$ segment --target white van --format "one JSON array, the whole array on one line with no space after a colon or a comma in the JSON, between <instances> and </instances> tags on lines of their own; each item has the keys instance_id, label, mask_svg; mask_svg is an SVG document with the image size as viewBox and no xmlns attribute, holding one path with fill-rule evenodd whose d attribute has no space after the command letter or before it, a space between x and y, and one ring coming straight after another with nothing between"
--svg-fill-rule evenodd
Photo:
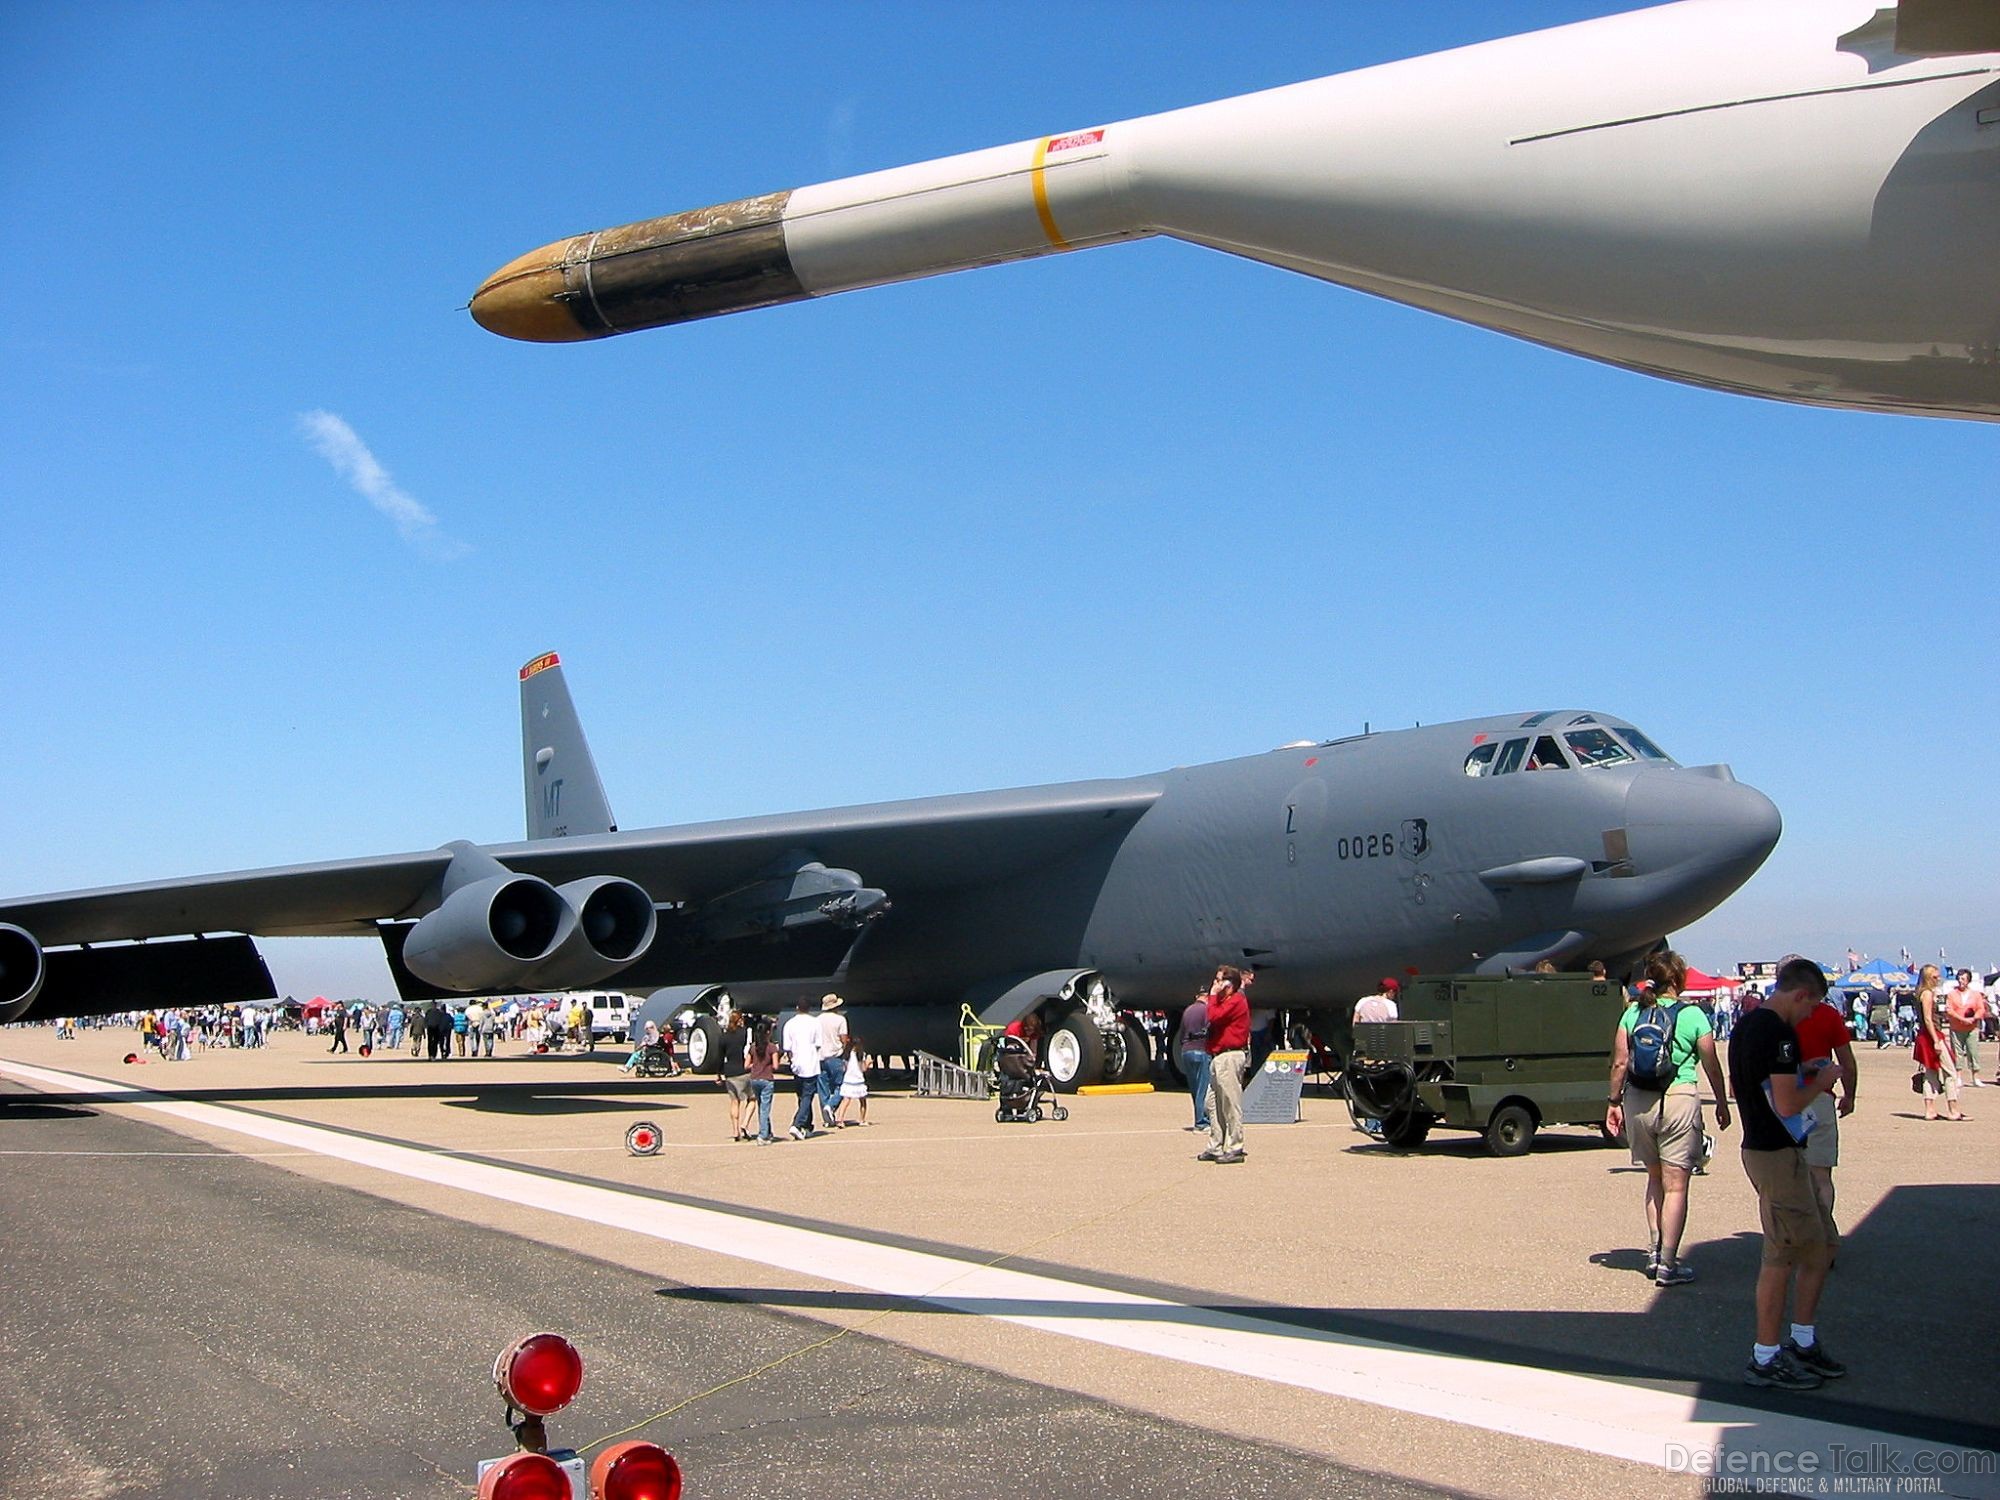
<instances>
[{"instance_id":1,"label":"white van","mask_svg":"<svg viewBox=\"0 0 2000 1500\"><path fill-rule=\"evenodd\" d=\"M593 1038L623 1043L628 1038L630 997L621 992L573 992L556 997L565 1015L577 1001L583 1002L589 1010Z\"/></svg>"}]
</instances>

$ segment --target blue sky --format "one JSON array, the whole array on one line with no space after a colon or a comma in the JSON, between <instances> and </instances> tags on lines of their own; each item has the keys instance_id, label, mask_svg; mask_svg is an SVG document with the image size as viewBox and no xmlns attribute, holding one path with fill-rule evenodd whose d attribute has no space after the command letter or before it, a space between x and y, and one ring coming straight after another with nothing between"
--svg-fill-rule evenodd
<instances>
[{"instance_id":1,"label":"blue sky","mask_svg":"<svg viewBox=\"0 0 2000 1500\"><path fill-rule=\"evenodd\" d=\"M0 489L10 561L9 794L0 813L0 891L21 893L520 834L516 666L559 649L624 826L1159 769L1359 729L1575 703L1629 715L1684 762L1727 761L1784 809L1787 837L1748 889L1680 940L1697 964L1855 946L2000 960L1995 837L1992 427L1806 410L1674 387L1182 245L1150 241L571 348L519 346L482 334L460 309L486 272L532 246L580 230L1200 101L1628 7L1540 0L1513 5L759 6L19 5L0 26L0 202L20 261L0 291ZM386 988L372 944L281 944L276 967L288 990Z\"/></svg>"}]
</instances>

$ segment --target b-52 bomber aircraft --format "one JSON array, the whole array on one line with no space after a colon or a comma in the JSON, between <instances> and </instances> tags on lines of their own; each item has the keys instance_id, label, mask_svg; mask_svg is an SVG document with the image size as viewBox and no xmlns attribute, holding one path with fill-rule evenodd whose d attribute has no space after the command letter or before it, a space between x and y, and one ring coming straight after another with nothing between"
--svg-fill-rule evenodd
<instances>
[{"instance_id":1,"label":"b-52 bomber aircraft","mask_svg":"<svg viewBox=\"0 0 2000 1500\"><path fill-rule=\"evenodd\" d=\"M377 935L404 997L548 992L603 984L638 993L678 987L691 999L765 1011L836 985L849 1001L852 1029L885 1051L951 1037L962 1003L995 1024L1043 1010L1051 1068L1063 1086L1144 1076L1149 1056L1133 1011L1179 1008L1218 962L1254 968L1260 1005L1338 1016L1383 973L1486 971L1603 959L1617 972L1726 898L1758 868L1780 836L1777 808L1721 766L1683 767L1624 719L1579 709L1516 714L1317 742L1155 774L641 830L617 830L555 654L521 669L528 839L0 900L0 1020L270 997L256 935Z\"/></svg>"}]
</instances>

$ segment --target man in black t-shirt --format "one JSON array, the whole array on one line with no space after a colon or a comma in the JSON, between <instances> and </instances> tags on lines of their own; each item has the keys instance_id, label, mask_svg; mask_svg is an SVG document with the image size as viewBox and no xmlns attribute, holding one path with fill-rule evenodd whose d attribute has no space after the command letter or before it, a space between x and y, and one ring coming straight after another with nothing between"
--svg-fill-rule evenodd
<instances>
[{"instance_id":1,"label":"man in black t-shirt","mask_svg":"<svg viewBox=\"0 0 2000 1500\"><path fill-rule=\"evenodd\" d=\"M1816 1339L1815 1312L1837 1244L1837 1229L1813 1188L1800 1140L1786 1124L1840 1080L1840 1068L1830 1060L1803 1079L1795 1025L1825 998L1825 973L1811 960L1793 958L1781 965L1771 997L1737 1023L1728 1044L1728 1072L1743 1127L1742 1157L1746 1173L1757 1191L1764 1242L1756 1293L1756 1341L1745 1377L1747 1384L1804 1390L1847 1373ZM1794 1308L1790 1337L1779 1343L1788 1293Z\"/></svg>"}]
</instances>

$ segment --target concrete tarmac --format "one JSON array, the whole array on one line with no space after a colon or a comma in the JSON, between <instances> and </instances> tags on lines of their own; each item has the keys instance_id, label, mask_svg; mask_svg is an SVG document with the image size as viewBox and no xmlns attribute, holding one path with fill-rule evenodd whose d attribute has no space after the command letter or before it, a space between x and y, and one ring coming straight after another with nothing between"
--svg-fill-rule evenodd
<instances>
[{"instance_id":1,"label":"concrete tarmac","mask_svg":"<svg viewBox=\"0 0 2000 1500\"><path fill-rule=\"evenodd\" d=\"M1418 1384L1454 1371L1505 1392L1585 1392L1600 1427L1630 1403L1724 1412L1738 1448L1785 1441L1800 1411L1833 1430L1959 1449L2000 1447L1992 1395L2000 1369L1993 1332L1964 1310L1991 1304L1946 1294L1951 1254L1991 1243L2000 1218L1994 1167L2000 1092L1969 1091L1970 1124L1925 1124L1909 1087L1907 1055L1862 1048L1862 1108L1844 1125L1840 1215L1848 1238L1819 1323L1831 1349L1854 1369L1848 1380L1807 1396L1776 1396L1740 1386L1757 1253L1755 1204L1726 1135L1711 1174L1697 1180L1686 1255L1702 1279L1662 1292L1641 1275L1640 1174L1581 1130L1548 1131L1529 1158L1494 1161L1469 1138L1439 1134L1419 1153L1398 1153L1353 1133L1338 1103L1307 1098L1305 1124L1251 1129L1251 1161L1238 1169L1196 1164L1185 1099L1167 1095L1077 1100L1069 1123L1000 1127L980 1105L878 1096L870 1128L768 1149L730 1143L714 1082L638 1083L618 1077L615 1053L582 1060L508 1053L490 1061L329 1058L312 1039L284 1035L271 1050L122 1068L131 1032L87 1032L72 1044L30 1027L0 1033L0 1057L200 1100L229 1114L190 1119L85 1095L85 1108L171 1126L174 1138L341 1186L409 1207L632 1269L697 1325L763 1307L868 1331L865 1341L1060 1390L1193 1432L1327 1468L1258 1487L1268 1494L1330 1494L1355 1470L1507 1497L1584 1488L1634 1494L1700 1485L1611 1455L1619 1445L1481 1415L1481 1394L1403 1401L1351 1386L1334 1395L1299 1378L1158 1349L1152 1327L1092 1340L1017 1303L870 1294L866 1275L750 1249L755 1230L791 1225L823 1245L1000 1266L1089 1294L1093 1319L1117 1299L1151 1299L1220 1347L1241 1317L1347 1347L1383 1340L1428 1359ZM250 1142L226 1121L294 1121L509 1167L525 1186L516 1202L326 1154ZM588 1183L682 1212L725 1210L744 1226L743 1246L564 1217L534 1202ZM654 1159L624 1155L623 1127L641 1115L661 1121L670 1144ZM1156 1486L1110 1493L1184 1493L1187 1471L1165 1462L1138 1472ZM61 1181L95 1158L50 1158L31 1170ZM227 1255L234 1211L219 1200L209 1230ZM956 1452L965 1422L939 1421L939 1444ZM36 1122L0 1117L9 1138ZM746 1351L725 1374L757 1367Z\"/></svg>"},{"instance_id":2,"label":"concrete tarmac","mask_svg":"<svg viewBox=\"0 0 2000 1500\"><path fill-rule=\"evenodd\" d=\"M0 1117L11 1183L0 1203L0 1243L8 1248L0 1354L11 1377L0 1403L0 1492L13 1500L163 1500L172 1496L443 1500L468 1494L477 1460L512 1450L489 1374L494 1356L524 1331L560 1329L586 1354L585 1386L574 1406L548 1420L551 1442L580 1444L630 1425L731 1375L784 1359L775 1371L713 1395L644 1430L683 1457L691 1493L819 1500L829 1493L948 1500L967 1495L1146 1496L1191 1483L1205 1493L1417 1497L1438 1493L1275 1447L1235 1440L859 1335L827 1345L824 1325L341 1188L90 1106L18 1096Z\"/></svg>"}]
</instances>

